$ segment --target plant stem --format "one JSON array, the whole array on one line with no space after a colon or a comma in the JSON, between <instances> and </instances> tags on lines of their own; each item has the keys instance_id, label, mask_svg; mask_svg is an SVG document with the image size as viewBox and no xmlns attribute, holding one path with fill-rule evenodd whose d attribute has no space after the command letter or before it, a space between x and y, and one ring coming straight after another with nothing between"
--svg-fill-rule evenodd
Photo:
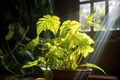
<instances>
[{"instance_id":1,"label":"plant stem","mask_svg":"<svg viewBox=\"0 0 120 80\"><path fill-rule=\"evenodd\" d=\"M29 27L27 27L27 28L21 39L17 44L14 49L10 52L12 54L18 47L21 43L22 41L25 37L29 29Z\"/></svg>"},{"instance_id":2,"label":"plant stem","mask_svg":"<svg viewBox=\"0 0 120 80\"><path fill-rule=\"evenodd\" d=\"M4 64L5 69L7 70L16 76L17 76L17 74L11 70Z\"/></svg>"},{"instance_id":3,"label":"plant stem","mask_svg":"<svg viewBox=\"0 0 120 80\"><path fill-rule=\"evenodd\" d=\"M80 64L81 60L82 60L83 56L81 56L78 58L78 62L76 63Z\"/></svg>"}]
</instances>

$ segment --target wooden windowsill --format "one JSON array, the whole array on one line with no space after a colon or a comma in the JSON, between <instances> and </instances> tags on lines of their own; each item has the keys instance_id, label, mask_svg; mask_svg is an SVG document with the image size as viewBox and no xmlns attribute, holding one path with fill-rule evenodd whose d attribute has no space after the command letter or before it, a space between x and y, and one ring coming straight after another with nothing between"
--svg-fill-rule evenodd
<instances>
[{"instance_id":1,"label":"wooden windowsill","mask_svg":"<svg viewBox=\"0 0 120 80\"><path fill-rule=\"evenodd\" d=\"M115 76L112 76L100 75L88 75L88 80L117 80L119 79Z\"/></svg>"}]
</instances>

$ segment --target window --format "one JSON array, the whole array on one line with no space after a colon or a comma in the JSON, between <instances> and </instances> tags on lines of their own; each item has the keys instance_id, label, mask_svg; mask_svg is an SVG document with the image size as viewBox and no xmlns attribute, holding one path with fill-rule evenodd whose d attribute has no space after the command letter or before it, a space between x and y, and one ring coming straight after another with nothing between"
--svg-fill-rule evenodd
<instances>
[{"instance_id":1,"label":"window","mask_svg":"<svg viewBox=\"0 0 120 80\"><path fill-rule=\"evenodd\" d=\"M83 12L87 14L87 15L91 15L89 14L92 13L95 9L96 11L96 13L94 18L94 22L100 24L106 28L109 27L110 30L120 30L120 7L119 9L120 5L120 1L118 0L79 0L80 5L79 6L79 12ZM85 30L86 32L86 30L89 31L96 31L99 29L94 29L90 27L89 28ZM84 18L81 16L80 15L79 20L82 24L84 22Z\"/></svg>"},{"instance_id":2,"label":"window","mask_svg":"<svg viewBox=\"0 0 120 80\"><path fill-rule=\"evenodd\" d=\"M80 7L80 12L82 12L88 15L90 15L90 4L88 3L86 4L81 4ZM80 20L79 21L84 24L88 24L85 22L85 18L82 16L80 16ZM81 30L88 31L92 30L90 29L90 25L87 29L84 30L84 27L86 26L82 26Z\"/></svg>"},{"instance_id":3,"label":"window","mask_svg":"<svg viewBox=\"0 0 120 80\"><path fill-rule=\"evenodd\" d=\"M110 21L112 22L114 26L111 28L115 30L120 30L120 1L118 0L110 0L109 3L109 18L115 21Z\"/></svg>"}]
</instances>

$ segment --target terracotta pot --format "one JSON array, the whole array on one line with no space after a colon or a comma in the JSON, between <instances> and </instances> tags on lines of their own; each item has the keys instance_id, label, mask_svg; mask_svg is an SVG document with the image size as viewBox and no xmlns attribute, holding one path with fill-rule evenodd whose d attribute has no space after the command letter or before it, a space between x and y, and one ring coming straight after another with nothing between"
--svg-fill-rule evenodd
<instances>
[{"instance_id":1,"label":"terracotta pot","mask_svg":"<svg viewBox=\"0 0 120 80\"><path fill-rule=\"evenodd\" d=\"M76 71L71 70L73 71L69 70L52 70L53 74L53 80L87 80L88 73L89 75L91 73L91 69L80 69L78 70L74 70Z\"/></svg>"},{"instance_id":2,"label":"terracotta pot","mask_svg":"<svg viewBox=\"0 0 120 80\"><path fill-rule=\"evenodd\" d=\"M33 80L45 80L45 78L36 78Z\"/></svg>"}]
</instances>

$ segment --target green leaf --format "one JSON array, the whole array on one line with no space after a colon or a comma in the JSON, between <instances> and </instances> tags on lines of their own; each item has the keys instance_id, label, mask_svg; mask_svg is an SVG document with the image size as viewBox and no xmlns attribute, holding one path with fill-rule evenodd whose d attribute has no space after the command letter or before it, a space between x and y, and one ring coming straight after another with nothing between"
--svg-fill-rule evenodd
<instances>
[{"instance_id":1,"label":"green leaf","mask_svg":"<svg viewBox=\"0 0 120 80\"><path fill-rule=\"evenodd\" d=\"M92 46L87 46L86 49L85 49L81 51L83 55L84 59L85 58L89 55L88 54L94 51L94 48L90 47Z\"/></svg>"},{"instance_id":2,"label":"green leaf","mask_svg":"<svg viewBox=\"0 0 120 80\"><path fill-rule=\"evenodd\" d=\"M66 34L70 32L74 34L79 31L80 27L81 24L79 22L72 20L73 21L69 20L66 20L66 22L65 20L60 28L60 36L62 37L66 36Z\"/></svg>"},{"instance_id":3,"label":"green leaf","mask_svg":"<svg viewBox=\"0 0 120 80\"><path fill-rule=\"evenodd\" d=\"M55 49L55 54L58 58L62 58L64 54L62 49L58 48L59 49Z\"/></svg>"},{"instance_id":4,"label":"green leaf","mask_svg":"<svg viewBox=\"0 0 120 80\"><path fill-rule=\"evenodd\" d=\"M36 25L37 29L37 35L39 35L42 31L51 30L49 31L53 32L54 35L56 35L58 31L60 23L60 21L59 17L55 16L45 15L45 17L44 15L42 19L41 17L37 23L36 22L37 27Z\"/></svg>"},{"instance_id":5,"label":"green leaf","mask_svg":"<svg viewBox=\"0 0 120 80\"><path fill-rule=\"evenodd\" d=\"M5 37L6 40L9 40L13 38L15 31L15 27L16 29L15 23L13 24L9 24L8 29L9 27L9 30L6 36Z\"/></svg>"},{"instance_id":6,"label":"green leaf","mask_svg":"<svg viewBox=\"0 0 120 80\"><path fill-rule=\"evenodd\" d=\"M9 31L7 35L5 37L6 40L11 40L9 39L13 38L14 34L14 31Z\"/></svg>"},{"instance_id":7,"label":"green leaf","mask_svg":"<svg viewBox=\"0 0 120 80\"><path fill-rule=\"evenodd\" d=\"M34 62L27 62L24 66L23 64L22 68L27 68L32 67L38 65L38 62L36 61L32 61Z\"/></svg>"},{"instance_id":8,"label":"green leaf","mask_svg":"<svg viewBox=\"0 0 120 80\"><path fill-rule=\"evenodd\" d=\"M90 16L88 16L87 20L90 21L92 21L95 15L96 11L95 9Z\"/></svg>"},{"instance_id":9,"label":"green leaf","mask_svg":"<svg viewBox=\"0 0 120 80\"><path fill-rule=\"evenodd\" d=\"M26 51L29 50L30 50L32 53L34 49L39 43L39 36L36 37L36 38L32 40L26 45L22 48L20 49L18 53L24 55L25 55Z\"/></svg>"},{"instance_id":10,"label":"green leaf","mask_svg":"<svg viewBox=\"0 0 120 80\"><path fill-rule=\"evenodd\" d=\"M95 68L101 71L105 74L107 73L100 67L94 64L89 63L85 63L87 64L83 64L79 66L91 67L89 68Z\"/></svg>"},{"instance_id":11,"label":"green leaf","mask_svg":"<svg viewBox=\"0 0 120 80\"><path fill-rule=\"evenodd\" d=\"M100 25L91 21L88 21L89 25L96 28L100 29L104 29L103 26Z\"/></svg>"},{"instance_id":12,"label":"green leaf","mask_svg":"<svg viewBox=\"0 0 120 80\"><path fill-rule=\"evenodd\" d=\"M41 63L41 65L46 64L45 58L43 57L39 57L38 59L33 61L29 61L21 67L23 68L27 68L40 65Z\"/></svg>"},{"instance_id":13,"label":"green leaf","mask_svg":"<svg viewBox=\"0 0 120 80\"><path fill-rule=\"evenodd\" d=\"M66 22L65 20L60 28L60 35L61 37L65 37L69 30L69 26L70 20L67 20Z\"/></svg>"},{"instance_id":14,"label":"green leaf","mask_svg":"<svg viewBox=\"0 0 120 80\"><path fill-rule=\"evenodd\" d=\"M85 33L81 33L81 34L83 38L84 39L88 42L86 43L89 44L89 45L95 43L93 39L88 35Z\"/></svg>"}]
</instances>

